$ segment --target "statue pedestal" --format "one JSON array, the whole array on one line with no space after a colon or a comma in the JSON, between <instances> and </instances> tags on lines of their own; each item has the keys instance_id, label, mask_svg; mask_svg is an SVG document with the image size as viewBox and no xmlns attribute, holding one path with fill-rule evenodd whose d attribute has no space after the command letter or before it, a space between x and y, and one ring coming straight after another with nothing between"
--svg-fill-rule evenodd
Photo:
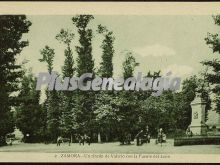
<instances>
[{"instance_id":1,"label":"statue pedestal","mask_svg":"<svg viewBox=\"0 0 220 165\"><path fill-rule=\"evenodd\" d=\"M193 135L207 135L207 126L206 125L202 125L198 126L197 124L197 126L193 125L190 125L190 130L192 131Z\"/></svg>"},{"instance_id":2,"label":"statue pedestal","mask_svg":"<svg viewBox=\"0 0 220 165\"><path fill-rule=\"evenodd\" d=\"M205 110L206 102L202 101L200 97L196 97L194 101L191 103L192 111L192 117L190 127L191 132L192 130L193 135L207 135L207 127L205 123Z\"/></svg>"}]
</instances>

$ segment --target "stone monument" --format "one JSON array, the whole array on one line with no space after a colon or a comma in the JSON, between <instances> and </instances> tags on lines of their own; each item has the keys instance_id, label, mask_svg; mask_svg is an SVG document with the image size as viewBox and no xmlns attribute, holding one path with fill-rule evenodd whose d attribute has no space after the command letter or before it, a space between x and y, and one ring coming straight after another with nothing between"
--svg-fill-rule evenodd
<instances>
[{"instance_id":1,"label":"stone monument","mask_svg":"<svg viewBox=\"0 0 220 165\"><path fill-rule=\"evenodd\" d=\"M207 125L205 123L205 112L206 102L202 100L200 96L197 95L195 99L192 101L191 105L192 111L192 115L191 122L190 127L189 125L191 132L192 130L193 135L207 135Z\"/></svg>"},{"instance_id":2,"label":"stone monument","mask_svg":"<svg viewBox=\"0 0 220 165\"><path fill-rule=\"evenodd\" d=\"M193 100L191 104L192 112L191 124L189 126L190 136L186 136L178 137L174 138L174 146L191 145L200 145L213 144L215 145L220 144L220 136L218 127L219 125L220 115L217 115L217 113L210 113L210 109L208 113L208 119L206 123L206 114L205 110L206 106L206 102L205 101L201 99L201 97L197 95L195 99ZM208 128L208 126L211 127L215 126L216 129L215 130ZM215 120L214 122L212 121L214 118L215 115ZM210 125L207 124L209 123ZM192 132L192 137L191 135Z\"/></svg>"}]
</instances>

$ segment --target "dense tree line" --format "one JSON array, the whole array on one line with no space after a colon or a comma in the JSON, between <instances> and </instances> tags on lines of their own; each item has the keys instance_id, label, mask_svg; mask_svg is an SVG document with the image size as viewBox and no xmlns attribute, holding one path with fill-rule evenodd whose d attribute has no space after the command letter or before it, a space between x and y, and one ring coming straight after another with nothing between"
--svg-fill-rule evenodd
<instances>
[{"instance_id":1,"label":"dense tree line","mask_svg":"<svg viewBox=\"0 0 220 165\"><path fill-rule=\"evenodd\" d=\"M79 90L69 91L58 91L46 89L46 98L42 104L39 104L40 92L35 90L36 83L36 79L31 72L26 70L20 66L15 64L15 58L28 43L27 41L21 41L22 34L27 33L31 22L27 20L25 16L0 16L1 25L0 38L1 42L0 79L0 97L2 105L0 109L0 141L3 145L6 134L12 132L14 125L20 129L24 135L24 142L37 142L41 141L54 142L59 135L70 138L72 142L78 134L88 134L94 142L98 140L105 141L120 141L123 143L127 134L131 134L132 139L142 129L148 125L150 129L152 136L156 136L158 128L162 127L168 135L173 136L183 135L191 120L191 108L190 104L195 97L196 93L200 93L207 103L207 111L211 108L210 90L216 94L214 98L219 111L219 60L208 61L204 61L203 64L213 68L214 73L209 73L205 71L202 78L193 76L183 81L181 92L165 91L158 97L151 96L153 91L83 91ZM108 78L113 76L114 72L113 64L112 60L115 55L114 46L115 37L113 31L102 25L98 25L96 30L89 28L89 23L95 18L91 15L77 15L72 18L73 28L77 29L79 46L71 47L71 43L75 42L75 35L70 29L61 29L60 33L55 36L55 39L65 46L64 55L64 62L60 76L65 77L80 76L84 73L95 73L92 75L97 75ZM54 49L46 45L40 52L39 61L47 65L48 73L54 72L54 58L56 54ZM130 51L126 51L123 65L123 78L132 77L136 68L139 64ZM101 35L103 39L101 44L102 54L99 68L95 68L92 50L92 39L97 35ZM216 35L210 35L206 39L207 44L212 45L213 52L219 52L219 41ZM161 76L159 71L154 72L150 71L145 76L155 79ZM14 121L10 110L12 106L16 107L15 117ZM15 91L19 91L19 95L16 98L9 95ZM214 17L215 23L219 25L219 17Z\"/></svg>"}]
</instances>

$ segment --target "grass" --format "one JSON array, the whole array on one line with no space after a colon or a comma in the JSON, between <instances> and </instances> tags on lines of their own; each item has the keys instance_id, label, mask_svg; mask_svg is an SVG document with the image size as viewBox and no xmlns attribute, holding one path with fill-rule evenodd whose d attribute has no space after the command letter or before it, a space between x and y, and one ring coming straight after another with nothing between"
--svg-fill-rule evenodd
<instances>
[{"instance_id":1,"label":"grass","mask_svg":"<svg viewBox=\"0 0 220 165\"><path fill-rule=\"evenodd\" d=\"M92 143L89 147L87 143L83 146L81 146L77 143L74 143L69 146L68 143L64 143L60 146L56 146L56 144L50 144L36 143L32 144L22 143L15 143L11 146L6 146L0 147L0 152L34 152L55 153L133 153L156 154L154 153L163 154L220 154L220 145L203 145L181 146L174 146L173 143L174 143L173 139L168 139L166 144L165 142L162 146L160 144L158 145L155 144L155 139L152 139L150 144L145 144L142 146L136 146L135 144L127 145L120 145L116 142L112 143Z\"/></svg>"}]
</instances>

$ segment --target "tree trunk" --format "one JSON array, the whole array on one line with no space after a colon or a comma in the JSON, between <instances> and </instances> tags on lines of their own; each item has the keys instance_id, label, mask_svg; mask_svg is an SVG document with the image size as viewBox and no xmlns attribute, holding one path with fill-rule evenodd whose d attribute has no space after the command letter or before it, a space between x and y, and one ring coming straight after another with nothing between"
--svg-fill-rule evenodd
<instances>
[{"instance_id":1,"label":"tree trunk","mask_svg":"<svg viewBox=\"0 0 220 165\"><path fill-rule=\"evenodd\" d=\"M98 143L101 143L101 135L99 131L98 136Z\"/></svg>"},{"instance_id":2,"label":"tree trunk","mask_svg":"<svg viewBox=\"0 0 220 165\"><path fill-rule=\"evenodd\" d=\"M71 134L70 143L74 142L73 141L73 136L71 132Z\"/></svg>"},{"instance_id":3,"label":"tree trunk","mask_svg":"<svg viewBox=\"0 0 220 165\"><path fill-rule=\"evenodd\" d=\"M108 142L109 141L108 134L106 134L106 142Z\"/></svg>"}]
</instances>

